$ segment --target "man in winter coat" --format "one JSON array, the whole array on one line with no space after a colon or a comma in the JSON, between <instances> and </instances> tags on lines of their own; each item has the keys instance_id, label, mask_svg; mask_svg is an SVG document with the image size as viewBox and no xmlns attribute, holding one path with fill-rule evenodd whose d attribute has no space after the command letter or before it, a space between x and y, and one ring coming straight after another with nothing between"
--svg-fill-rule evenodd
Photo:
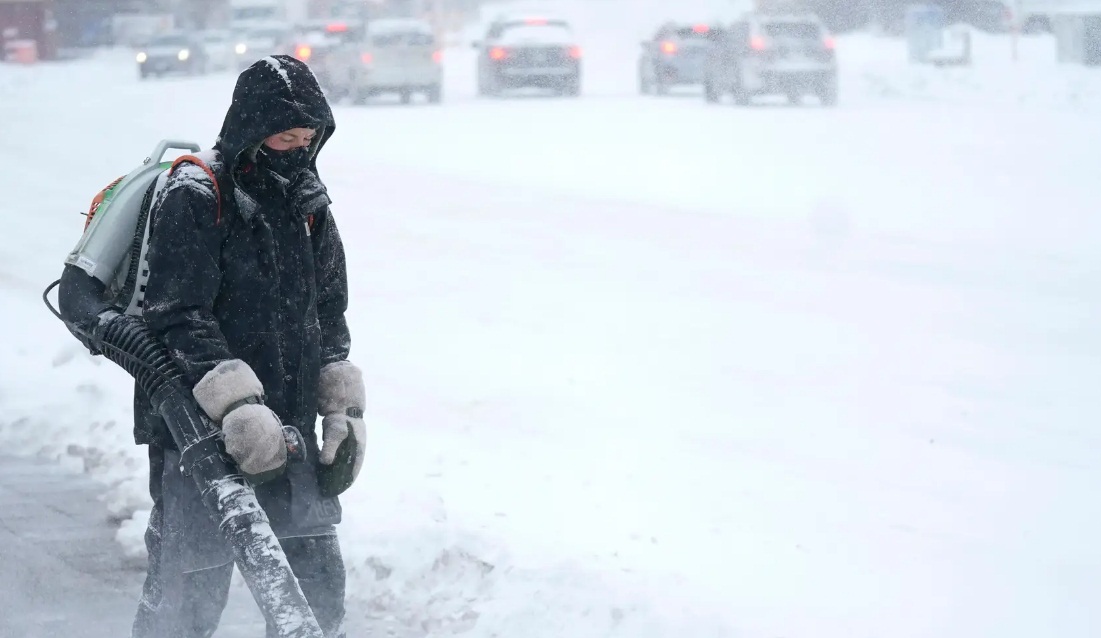
<instances>
[{"instance_id":1,"label":"man in winter coat","mask_svg":"<svg viewBox=\"0 0 1101 638\"><path fill-rule=\"evenodd\" d=\"M358 474L363 456L365 395L361 373L349 360L350 338L345 318L348 297L344 251L316 165L317 156L334 130L333 115L311 71L290 56L272 56L255 63L240 75L215 148L174 169L152 209L143 317L180 366L200 408L221 430L226 449L252 483L308 601L326 637L343 637L345 571L335 530L341 514L337 496ZM180 474L180 457L162 421L139 390L135 400L136 442L149 445L150 491L154 504L146 534L148 573L131 635L135 638L187 638L212 636L226 602L233 568L232 555L206 511L192 480ZM289 454L283 426L298 428L305 442L305 454ZM346 464L345 483L327 484L335 462ZM314 428L318 414L323 417L320 445Z\"/></svg>"}]
</instances>

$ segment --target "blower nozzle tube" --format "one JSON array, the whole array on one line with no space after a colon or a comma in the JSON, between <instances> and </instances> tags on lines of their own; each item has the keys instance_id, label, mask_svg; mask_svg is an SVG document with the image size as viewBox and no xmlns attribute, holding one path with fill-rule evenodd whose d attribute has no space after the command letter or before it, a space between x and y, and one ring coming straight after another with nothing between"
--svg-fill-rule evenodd
<instances>
[{"instance_id":1,"label":"blower nozzle tube","mask_svg":"<svg viewBox=\"0 0 1101 638\"><path fill-rule=\"evenodd\" d=\"M277 628L279 638L325 638L319 626L251 485L246 481L226 452L217 428L202 413L181 380L183 376L165 346L154 337L141 319L120 313L117 309L101 301L105 286L75 267L67 266L60 282L58 315L77 338L94 352L101 354L131 374L163 419L180 452L183 472L193 478L205 505L232 549L235 560L269 626Z\"/></svg>"}]
</instances>

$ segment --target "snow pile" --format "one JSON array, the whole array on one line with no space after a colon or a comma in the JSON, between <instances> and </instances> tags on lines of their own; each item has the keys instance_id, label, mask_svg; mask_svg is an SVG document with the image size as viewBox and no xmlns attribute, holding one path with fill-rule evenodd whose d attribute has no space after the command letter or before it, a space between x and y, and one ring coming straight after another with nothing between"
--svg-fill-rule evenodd
<instances>
[{"instance_id":1,"label":"snow pile","mask_svg":"<svg viewBox=\"0 0 1101 638\"><path fill-rule=\"evenodd\" d=\"M32 67L0 62L0 102L16 100L20 93L35 81L35 69Z\"/></svg>"},{"instance_id":2,"label":"snow pile","mask_svg":"<svg viewBox=\"0 0 1101 638\"><path fill-rule=\"evenodd\" d=\"M908 63L906 41L863 34L846 35L840 39L838 50L844 99L856 101L871 100L939 102L994 108L1019 107L1048 109L1055 108L1095 110L1101 105L1101 74L1094 69L1073 64L1061 64L1056 61L1056 43L1054 37L1047 35L1022 37L1018 44L1018 60L1014 62L1012 56L1012 39L1007 35L993 35L970 29L972 44L972 66L940 68Z\"/></svg>"},{"instance_id":3,"label":"snow pile","mask_svg":"<svg viewBox=\"0 0 1101 638\"><path fill-rule=\"evenodd\" d=\"M685 627L683 619L662 617L660 601L645 593L651 584L626 574L609 577L583 563L549 562L538 553L518 558L507 553L509 542L450 520L454 515L433 486L442 476L427 477L409 467L433 445L374 418L369 425L374 452L361 482L345 497L346 519L341 527L352 608L382 634L399 637L456 634L476 629L479 636L522 634L534 638L554 638L567 633L578 637L621 635L641 638L672 636ZM19 347L4 353L4 377L0 386L0 439L9 450L63 463L104 483L106 515L120 525L116 537L135 564L144 562L144 534L149 505L144 449L133 446L129 429L129 379L109 362L90 356L52 325L33 331L20 326L22 318L42 312L17 295L6 297L9 311L1 315L0 331L22 334ZM705 609L694 614L693 636L728 636L730 630Z\"/></svg>"}]
</instances>

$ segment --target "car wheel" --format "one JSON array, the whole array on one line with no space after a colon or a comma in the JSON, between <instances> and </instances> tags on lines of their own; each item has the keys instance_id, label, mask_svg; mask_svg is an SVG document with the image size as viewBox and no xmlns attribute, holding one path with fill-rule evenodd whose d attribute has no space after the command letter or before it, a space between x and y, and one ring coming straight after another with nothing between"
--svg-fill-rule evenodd
<instances>
[{"instance_id":1,"label":"car wheel","mask_svg":"<svg viewBox=\"0 0 1101 638\"><path fill-rule=\"evenodd\" d=\"M640 95L648 95L652 92L652 88L648 78L643 67L640 66L638 73L638 77L639 91Z\"/></svg>"},{"instance_id":2,"label":"car wheel","mask_svg":"<svg viewBox=\"0 0 1101 638\"><path fill-rule=\"evenodd\" d=\"M836 106L838 101L838 85L836 77L832 77L825 82L818 90L818 96L823 106L828 107Z\"/></svg>"},{"instance_id":3,"label":"car wheel","mask_svg":"<svg viewBox=\"0 0 1101 638\"><path fill-rule=\"evenodd\" d=\"M709 79L704 82L704 93L705 101L712 104L717 103L721 100L721 94Z\"/></svg>"},{"instance_id":4,"label":"car wheel","mask_svg":"<svg viewBox=\"0 0 1101 638\"><path fill-rule=\"evenodd\" d=\"M426 97L429 103L434 104L438 104L442 102L442 88L440 84L434 84L426 92Z\"/></svg>"},{"instance_id":5,"label":"car wheel","mask_svg":"<svg viewBox=\"0 0 1101 638\"><path fill-rule=\"evenodd\" d=\"M566 81L561 91L562 95L570 97L578 97L581 93L581 84L580 77L574 76Z\"/></svg>"},{"instance_id":6,"label":"car wheel","mask_svg":"<svg viewBox=\"0 0 1101 638\"><path fill-rule=\"evenodd\" d=\"M479 83L479 95L487 97L500 97L500 89L496 79L493 78L488 76L480 76Z\"/></svg>"},{"instance_id":7,"label":"car wheel","mask_svg":"<svg viewBox=\"0 0 1101 638\"><path fill-rule=\"evenodd\" d=\"M404 88L399 91L400 100L401 104L406 105L410 104L412 101L412 91L408 88Z\"/></svg>"},{"instance_id":8,"label":"car wheel","mask_svg":"<svg viewBox=\"0 0 1101 638\"><path fill-rule=\"evenodd\" d=\"M654 93L660 96L665 96L669 94L669 86L664 81L658 80L654 86Z\"/></svg>"},{"instance_id":9,"label":"car wheel","mask_svg":"<svg viewBox=\"0 0 1101 638\"><path fill-rule=\"evenodd\" d=\"M750 93L741 86L736 86L733 92L734 98L734 103L738 106L749 106L751 97Z\"/></svg>"}]
</instances>

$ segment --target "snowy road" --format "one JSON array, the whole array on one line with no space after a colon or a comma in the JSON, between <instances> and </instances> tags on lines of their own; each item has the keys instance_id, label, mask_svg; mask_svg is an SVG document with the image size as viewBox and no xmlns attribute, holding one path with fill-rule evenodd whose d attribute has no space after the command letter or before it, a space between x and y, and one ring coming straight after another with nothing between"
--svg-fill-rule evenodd
<instances>
[{"instance_id":1,"label":"snowy road","mask_svg":"<svg viewBox=\"0 0 1101 638\"><path fill-rule=\"evenodd\" d=\"M991 636L1085 638L1101 633L1101 549L1098 381L1101 369L1098 187L1094 175L1101 124L1079 101L1042 101L1035 86L1009 100L1017 79L1001 77L973 104L964 99L988 78L980 68L939 94L940 84L900 83L922 99L890 99L872 90L898 49L845 65L841 109L707 107L697 95L656 100L633 97L628 57L594 59L583 99L475 100L466 60L449 58L447 103L441 107L337 107L338 131L320 162L349 251L354 355L368 372L373 448L363 479L346 497L345 536L356 618L406 637L468 629L472 636L898 638ZM126 58L105 59L0 78L0 91L17 91L21 101L0 101L0 119L18 124L5 133L0 179L23 214L8 220L20 241L0 243L1 331L18 336L0 354L0 440L26 453L63 457L70 442L92 450L88 471L110 485L107 509L129 520L118 533L124 549L136 547L145 503L141 451L128 444L128 384L122 374L85 357L35 299L77 237L87 199L166 136L208 141L219 126L232 77L138 83ZM1072 73L1046 85L1048 100L1068 85L1081 100L1094 86ZM840 54L851 59L868 42L841 40Z\"/></svg>"},{"instance_id":2,"label":"snowy road","mask_svg":"<svg viewBox=\"0 0 1101 638\"><path fill-rule=\"evenodd\" d=\"M0 566L0 638L117 638L128 634L141 589L144 565L125 556L114 540L114 526L108 523L100 496L104 489L78 473L60 468L56 464L0 455ZM217 636L221 638L247 638L263 634L263 621L241 583L231 592L231 600Z\"/></svg>"},{"instance_id":3,"label":"snowy road","mask_svg":"<svg viewBox=\"0 0 1101 638\"><path fill-rule=\"evenodd\" d=\"M0 572L0 634L5 638L28 636L43 638L81 636L88 638L113 638L126 635L141 585L141 572L125 568L122 550L113 542L114 530L105 519L103 505L96 497L102 489L87 478L61 470L55 464L2 456L0 460L0 546L3 550Z\"/></svg>"}]
</instances>

